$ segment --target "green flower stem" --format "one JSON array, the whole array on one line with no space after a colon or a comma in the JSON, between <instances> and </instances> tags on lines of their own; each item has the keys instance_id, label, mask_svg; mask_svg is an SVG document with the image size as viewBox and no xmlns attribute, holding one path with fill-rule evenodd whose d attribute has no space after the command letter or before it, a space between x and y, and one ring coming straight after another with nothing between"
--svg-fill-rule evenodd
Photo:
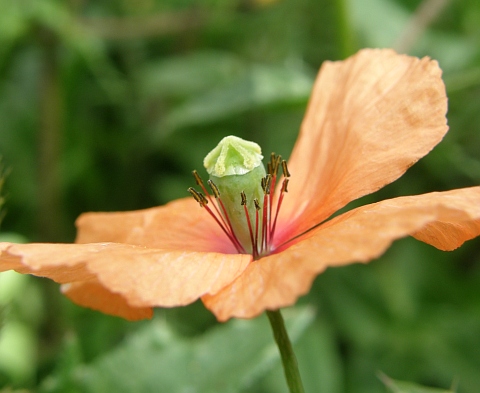
<instances>
[{"instance_id":1,"label":"green flower stem","mask_svg":"<svg viewBox=\"0 0 480 393\"><path fill-rule=\"evenodd\" d=\"M294 354L292 346L286 330L283 318L279 310L273 311L268 311L267 309L266 313L269 319L273 332L275 340L279 349L282 360L285 376L289 387L290 393L304 393L304 389L302 383L295 354Z\"/></svg>"},{"instance_id":2,"label":"green flower stem","mask_svg":"<svg viewBox=\"0 0 480 393\"><path fill-rule=\"evenodd\" d=\"M339 52L342 59L344 59L350 56L355 52L353 39L353 35L349 18L348 13L348 8L346 0L333 0L334 11L337 31Z\"/></svg>"}]
</instances>

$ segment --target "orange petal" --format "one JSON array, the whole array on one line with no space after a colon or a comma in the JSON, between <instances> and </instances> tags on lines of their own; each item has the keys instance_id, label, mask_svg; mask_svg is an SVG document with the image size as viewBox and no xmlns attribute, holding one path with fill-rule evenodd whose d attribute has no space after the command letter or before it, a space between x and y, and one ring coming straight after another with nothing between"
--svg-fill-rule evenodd
<instances>
[{"instance_id":1,"label":"orange petal","mask_svg":"<svg viewBox=\"0 0 480 393\"><path fill-rule=\"evenodd\" d=\"M105 245L91 244L84 245L80 247L70 244L24 244L0 243L0 272L8 270L14 270L20 273L31 274L42 277L47 277L57 282L62 283L92 280L95 276L86 267L87 255L95 255Z\"/></svg>"},{"instance_id":2,"label":"orange petal","mask_svg":"<svg viewBox=\"0 0 480 393\"><path fill-rule=\"evenodd\" d=\"M97 276L99 281L111 291L123 294L128 300L129 304L137 307L148 306L158 306L169 307L185 305L194 301L206 293L216 293L233 281L241 274L251 261L251 255L210 253L182 251L167 251L122 245L118 252L109 252L88 264L88 268ZM130 247L129 251L123 247Z\"/></svg>"},{"instance_id":3,"label":"orange petal","mask_svg":"<svg viewBox=\"0 0 480 393\"><path fill-rule=\"evenodd\" d=\"M193 198L185 198L168 203L164 206L137 211L105 213L84 213L77 220L76 224L78 228L77 243L87 243L108 242L123 243L163 249L178 249L194 251L236 253L235 248L220 228L204 209L200 208Z\"/></svg>"},{"instance_id":4,"label":"orange petal","mask_svg":"<svg viewBox=\"0 0 480 393\"><path fill-rule=\"evenodd\" d=\"M113 293L121 295L130 306L142 308L160 306L169 307L189 304L205 294L217 292L230 283L242 273L251 260L251 255L208 253L184 251L168 251L115 243L91 244L22 244L0 243L0 271L12 269L24 273L47 277L62 283L93 282L101 284L107 291L100 292L109 296ZM87 304L93 297L87 294L81 299L81 304L96 308L103 301L102 311L116 315L117 303L113 304L110 313L107 299L103 299ZM72 288L71 296L74 300L79 299L74 293Z\"/></svg>"},{"instance_id":5,"label":"orange petal","mask_svg":"<svg viewBox=\"0 0 480 393\"><path fill-rule=\"evenodd\" d=\"M250 264L243 274L231 284L215 295L207 295L202 298L206 306L222 321L231 317L252 318L267 309L275 309L293 304L300 295L307 293L314 278L328 267L345 265L356 262L367 262L381 255L390 245L392 241L410 234L441 249L450 250L460 246L464 241L480 235L480 187L392 199L355 209L331 220L311 231L288 249Z\"/></svg>"},{"instance_id":6,"label":"orange petal","mask_svg":"<svg viewBox=\"0 0 480 393\"><path fill-rule=\"evenodd\" d=\"M77 282L69 284L65 284L61 286L62 293L72 300L75 303L81 306L90 308L111 315L117 316L131 321L135 321L145 319L150 319L153 314L152 308L146 307L133 307L129 305L127 301L122 295L111 292L95 280L87 282Z\"/></svg>"},{"instance_id":7,"label":"orange petal","mask_svg":"<svg viewBox=\"0 0 480 393\"><path fill-rule=\"evenodd\" d=\"M301 131L288 164L292 176L289 186L289 192L283 203L277 235L280 243L318 224L352 200L373 192L401 176L407 169L439 143L448 129L446 122L447 101L445 89L437 62L426 58L421 59L397 54L391 50L368 50L360 52L344 61L324 63L315 82L307 111L301 127Z\"/></svg>"}]
</instances>

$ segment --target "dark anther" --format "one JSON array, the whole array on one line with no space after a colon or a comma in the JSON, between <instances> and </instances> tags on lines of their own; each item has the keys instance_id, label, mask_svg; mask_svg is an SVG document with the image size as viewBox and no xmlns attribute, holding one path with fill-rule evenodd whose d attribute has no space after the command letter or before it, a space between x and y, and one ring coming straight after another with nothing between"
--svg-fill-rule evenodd
<instances>
[{"instance_id":1,"label":"dark anther","mask_svg":"<svg viewBox=\"0 0 480 393\"><path fill-rule=\"evenodd\" d=\"M276 155L273 151L270 156L270 161L272 165L272 169L274 166L274 164L276 160Z\"/></svg>"},{"instance_id":2,"label":"dark anther","mask_svg":"<svg viewBox=\"0 0 480 393\"><path fill-rule=\"evenodd\" d=\"M197 201L200 205L201 207L206 206L204 205L208 204L208 201L202 193L200 193L193 188L194 187L190 187L187 191L192 195L196 202Z\"/></svg>"},{"instance_id":3,"label":"dark anther","mask_svg":"<svg viewBox=\"0 0 480 393\"><path fill-rule=\"evenodd\" d=\"M262 188L265 194L270 194L270 190L272 175L270 174L266 174L268 175L264 177L261 182Z\"/></svg>"},{"instance_id":4,"label":"dark anther","mask_svg":"<svg viewBox=\"0 0 480 393\"><path fill-rule=\"evenodd\" d=\"M289 180L290 179L286 178L283 181L282 188L282 192L288 192L287 188Z\"/></svg>"},{"instance_id":5,"label":"dark anther","mask_svg":"<svg viewBox=\"0 0 480 393\"><path fill-rule=\"evenodd\" d=\"M200 176L196 170L193 170L192 173L195 179L197 185L202 186L203 184L203 182Z\"/></svg>"},{"instance_id":6,"label":"dark anther","mask_svg":"<svg viewBox=\"0 0 480 393\"><path fill-rule=\"evenodd\" d=\"M270 157L270 161L271 162L267 163L267 173L273 176L274 176L277 174L278 168L280 164L281 160L281 156L279 154L278 156L274 153L272 152Z\"/></svg>"},{"instance_id":7,"label":"dark anther","mask_svg":"<svg viewBox=\"0 0 480 393\"><path fill-rule=\"evenodd\" d=\"M278 170L279 167L282 160L281 161L281 156L279 155L277 156L276 157L275 162L273 170L275 175L277 174Z\"/></svg>"},{"instance_id":8,"label":"dark anther","mask_svg":"<svg viewBox=\"0 0 480 393\"><path fill-rule=\"evenodd\" d=\"M220 193L218 188L213 181L209 180L207 182L211 189L213 193L215 198L218 199L220 197Z\"/></svg>"},{"instance_id":9,"label":"dark anther","mask_svg":"<svg viewBox=\"0 0 480 393\"><path fill-rule=\"evenodd\" d=\"M202 200L202 204L204 204L201 206L204 206L208 204L208 201L206 197L201 193L199 194Z\"/></svg>"},{"instance_id":10,"label":"dark anther","mask_svg":"<svg viewBox=\"0 0 480 393\"><path fill-rule=\"evenodd\" d=\"M281 163L282 165L282 169L284 177L288 178L289 176L290 178L290 174L287 167L287 162L284 160L283 159Z\"/></svg>"},{"instance_id":11,"label":"dark anther","mask_svg":"<svg viewBox=\"0 0 480 393\"><path fill-rule=\"evenodd\" d=\"M246 195L242 190L241 195L241 205L243 206L247 204L247 199Z\"/></svg>"},{"instance_id":12,"label":"dark anther","mask_svg":"<svg viewBox=\"0 0 480 393\"><path fill-rule=\"evenodd\" d=\"M261 208L261 207L257 198L255 198L254 201L254 203L256 210L260 210Z\"/></svg>"}]
</instances>

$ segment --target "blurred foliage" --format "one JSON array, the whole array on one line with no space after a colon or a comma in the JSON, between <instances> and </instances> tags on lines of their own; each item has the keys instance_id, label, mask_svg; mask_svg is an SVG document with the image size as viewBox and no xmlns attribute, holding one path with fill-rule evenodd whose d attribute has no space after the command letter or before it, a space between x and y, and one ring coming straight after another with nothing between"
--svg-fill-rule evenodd
<instances>
[{"instance_id":1,"label":"blurred foliage","mask_svg":"<svg viewBox=\"0 0 480 393\"><path fill-rule=\"evenodd\" d=\"M109 353L100 357L87 367L72 367L78 360L78 350L72 349L66 352L72 354L69 363L71 381L65 382L65 367L61 367L58 377L53 376L46 380L41 391L51 392L56 391L61 392L74 390L80 386L87 392L152 392L156 391L175 392L228 392L248 391L258 378L275 365L277 360L277 345L272 341L268 323L264 316L251 321L237 320L223 326L218 326L197 338L182 338L170 330L164 320L158 319L144 326ZM294 342L312 322L314 314L308 309L297 309L286 313L287 324ZM124 378L125 369L134 377ZM78 344L72 341L69 346L75 348Z\"/></svg>"},{"instance_id":2,"label":"blurred foliage","mask_svg":"<svg viewBox=\"0 0 480 393\"><path fill-rule=\"evenodd\" d=\"M94 1L84 0L0 0L0 157L10 176L0 182L0 202L5 199L2 241L73 241L75 219L81 212L137 209L161 204L186 195L186 188L192 184L191 169L201 169L203 157L225 135L232 134L259 142L266 153L274 151L288 157L297 134L315 74L323 61L341 59L364 47L393 47L405 53L436 58L442 66L449 96L449 133L439 146L398 181L362 201L480 184L480 99L480 2L474 0L148 0ZM453 253L443 253L410 239L397 242L378 262L329 270L317 278L311 292L291 312L290 327L307 391L331 393L424 392L445 391L457 380L456 393L480 392L480 244L477 238ZM234 321L219 325L199 302L181 309L159 310L152 322L131 323L74 306L59 294L57 284L9 272L0 275L0 392L84 392L117 391L167 392L287 392L285 383L266 320ZM379 369L393 379L377 378ZM439 388L431 391L416 384Z\"/></svg>"},{"instance_id":3,"label":"blurred foliage","mask_svg":"<svg viewBox=\"0 0 480 393\"><path fill-rule=\"evenodd\" d=\"M1 160L1 156L0 159L0 226L5 213L3 207L5 203L5 197L3 194L4 186L7 174L3 166L3 162Z\"/></svg>"},{"instance_id":4,"label":"blurred foliage","mask_svg":"<svg viewBox=\"0 0 480 393\"><path fill-rule=\"evenodd\" d=\"M393 380L383 374L380 374L380 378L389 389L392 393L454 393L454 390L446 390L434 388L423 387L413 383Z\"/></svg>"}]
</instances>

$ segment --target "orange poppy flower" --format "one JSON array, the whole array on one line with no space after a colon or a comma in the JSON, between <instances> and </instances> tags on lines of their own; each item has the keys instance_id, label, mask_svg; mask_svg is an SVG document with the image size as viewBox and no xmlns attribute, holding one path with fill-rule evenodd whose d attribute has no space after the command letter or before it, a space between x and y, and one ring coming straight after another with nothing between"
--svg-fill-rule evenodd
<instances>
[{"instance_id":1,"label":"orange poppy flower","mask_svg":"<svg viewBox=\"0 0 480 393\"><path fill-rule=\"evenodd\" d=\"M299 136L288 163L291 180L280 210L274 236L270 239L269 250L254 261L252 255L239 253L216 222L191 198L176 200L164 206L138 211L114 213L86 213L79 218L77 244L22 244L0 243L0 271L13 269L19 272L48 277L62 284L63 293L78 304L132 320L151 317L153 307L171 307L189 304L199 298L222 322L232 317L251 318L268 309L272 310L293 304L298 297L308 292L314 278L328 267L369 261L381 255L394 240L409 235L443 250L451 250L480 234L480 187L396 198L357 208L327 220L336 211L351 201L375 191L396 179L441 141L448 128L446 124L447 99L440 69L435 61L399 55L390 50L363 50L345 61L324 63L317 78Z\"/></svg>"}]
</instances>

